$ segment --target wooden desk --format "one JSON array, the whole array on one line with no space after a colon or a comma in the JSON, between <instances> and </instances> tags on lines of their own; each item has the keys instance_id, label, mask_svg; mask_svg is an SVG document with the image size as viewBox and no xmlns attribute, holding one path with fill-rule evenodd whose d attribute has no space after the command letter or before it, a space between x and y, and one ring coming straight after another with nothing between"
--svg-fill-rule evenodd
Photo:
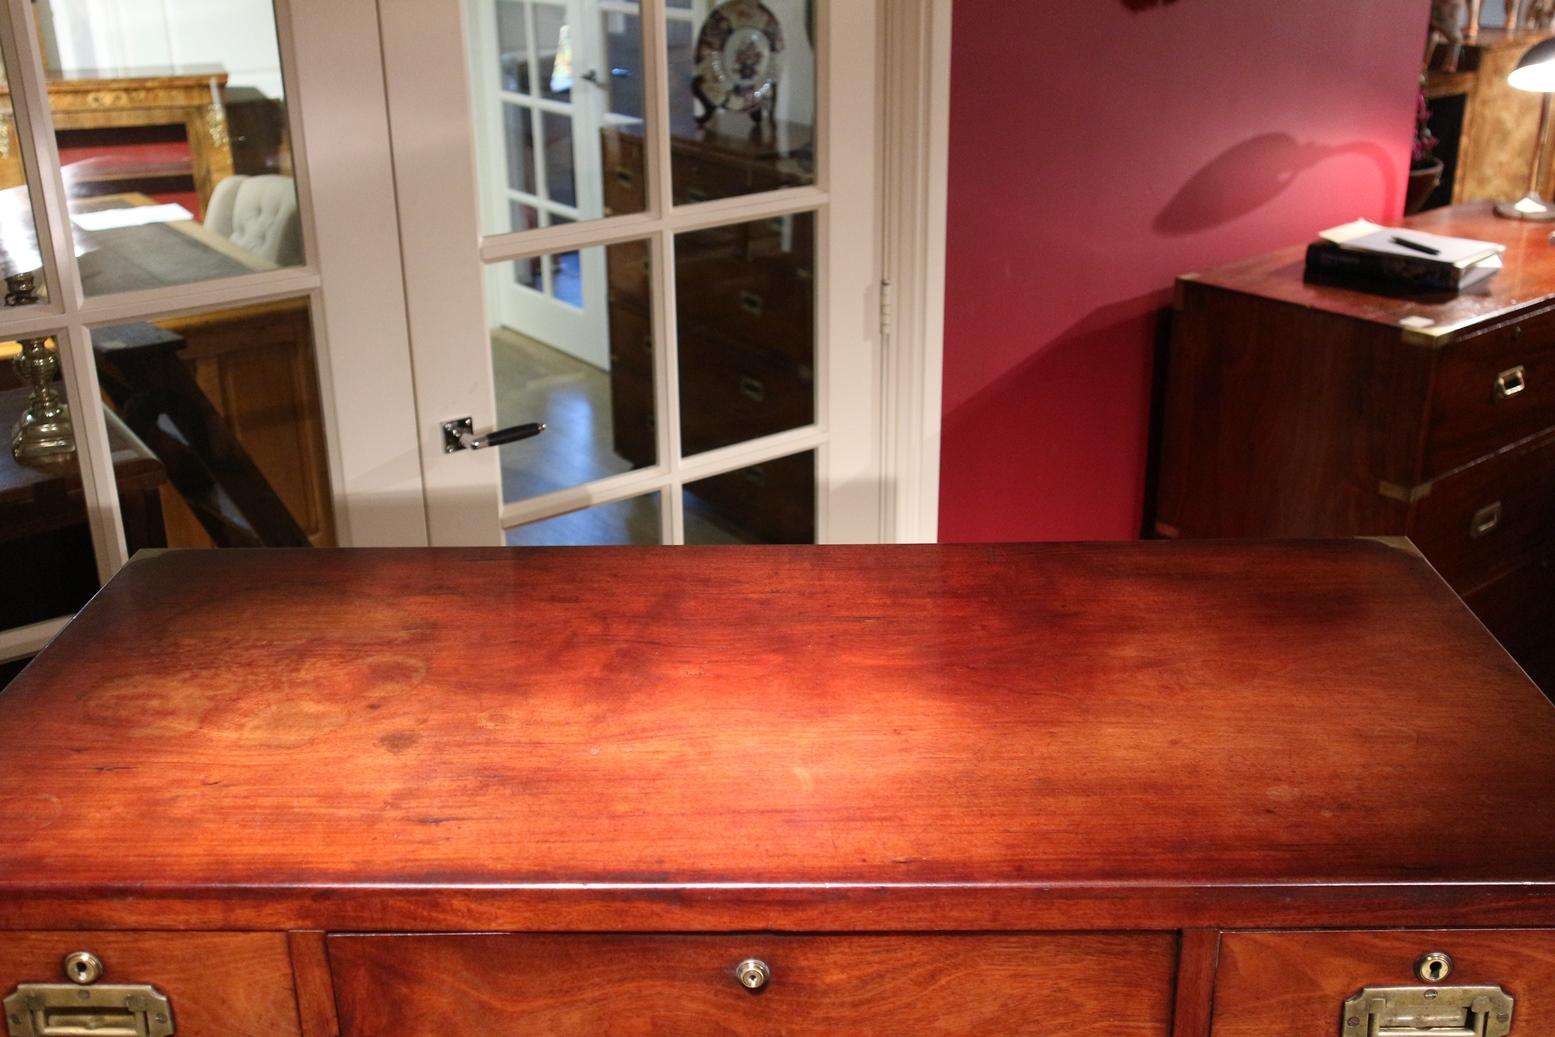
<instances>
[{"instance_id":1,"label":"wooden desk","mask_svg":"<svg viewBox=\"0 0 1555 1037\"><path fill-rule=\"evenodd\" d=\"M327 455L309 305L306 298L239 307L212 313L157 319L156 324L182 336L188 343L182 355L198 382L315 546L328 546L335 542ZM165 287L274 268L273 264L245 250L193 220L95 232L89 237L95 249L79 258L87 295ZM165 499L169 543L175 546L207 546L210 540L176 494L169 491ZM148 204L153 200L137 193L77 201L76 212Z\"/></svg>"},{"instance_id":2,"label":"wooden desk","mask_svg":"<svg viewBox=\"0 0 1555 1037\"><path fill-rule=\"evenodd\" d=\"M57 134L65 141L73 131L165 126L181 128L189 150L188 168L182 171L193 179L202 213L216 184L234 172L230 140L221 94L228 76L219 65L186 67L84 70L48 79L49 102ZM16 130L8 85L0 81L0 187L24 183L19 150L14 144ZM140 179L124 173L111 179Z\"/></svg>"},{"instance_id":3,"label":"wooden desk","mask_svg":"<svg viewBox=\"0 0 1555 1037\"><path fill-rule=\"evenodd\" d=\"M1167 368L1156 530L1168 537L1407 535L1549 692L1555 691L1555 510L1555 251L1548 227L1497 219L1484 204L1422 213L1406 225L1440 233L1505 242L1505 268L1483 292L1451 296L1394 297L1302 281L1304 246L1280 250L1180 280Z\"/></svg>"},{"instance_id":4,"label":"wooden desk","mask_svg":"<svg viewBox=\"0 0 1555 1037\"><path fill-rule=\"evenodd\" d=\"M1409 985L1421 954L1446 950L1461 982L1502 985L1517 997L1511 1037L1542 1037L1555 1023L1555 712L1422 558L1401 542L177 552L132 562L1 696L0 987L58 979L62 955L86 949L106 960L114 983L150 983L170 998L183 1034L481 1037L490 1034L1072 1034L1102 1037L1321 1037L1339 1031L1342 1003L1367 985ZM771 979L753 993L734 974L746 958L766 962Z\"/></svg>"}]
</instances>

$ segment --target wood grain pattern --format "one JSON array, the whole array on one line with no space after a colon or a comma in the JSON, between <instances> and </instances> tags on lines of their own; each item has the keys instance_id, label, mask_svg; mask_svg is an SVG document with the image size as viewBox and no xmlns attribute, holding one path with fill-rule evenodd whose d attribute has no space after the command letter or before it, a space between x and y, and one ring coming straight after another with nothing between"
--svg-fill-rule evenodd
<instances>
[{"instance_id":1,"label":"wood grain pattern","mask_svg":"<svg viewBox=\"0 0 1555 1037\"><path fill-rule=\"evenodd\" d=\"M324 933L317 931L299 931L287 934L302 1037L339 1037L334 988L329 965Z\"/></svg>"},{"instance_id":2,"label":"wood grain pattern","mask_svg":"<svg viewBox=\"0 0 1555 1037\"><path fill-rule=\"evenodd\" d=\"M53 909L74 920L151 918L190 927L286 921L296 927L705 928L709 917L781 928L929 927L1057 915L1076 927L1160 927L1319 915L1358 898L1404 923L1435 924L1488 909L1555 920L1555 712L1414 552L1364 542L666 549L175 552L131 563L0 697L0 796L11 837L0 844L0 926Z\"/></svg>"},{"instance_id":3,"label":"wood grain pattern","mask_svg":"<svg viewBox=\"0 0 1555 1037\"><path fill-rule=\"evenodd\" d=\"M1306 243L1221 266L1194 276L1197 283L1230 289L1397 329L1403 317L1426 317L1437 328L1447 328L1504 318L1521 309L1555 297L1555 248L1550 247L1548 227L1497 218L1488 202L1427 211L1403 222L1407 226L1433 232L1505 243L1504 269L1490 281L1486 292L1455 295L1395 296L1302 281Z\"/></svg>"},{"instance_id":4,"label":"wood grain pattern","mask_svg":"<svg viewBox=\"0 0 1555 1037\"><path fill-rule=\"evenodd\" d=\"M1169 1024L1174 939L1168 934L1075 937L1006 935L806 937L755 935L678 937L505 935L333 937L328 944L337 979L343 1037L442 1037L449 1034L534 1033L557 1037L660 1034L809 1037L828 1035L970 1034L1049 1035L1059 1031L1079 1037L1163 1037ZM736 981L733 967L750 956L767 962L773 977L763 989L749 992Z\"/></svg>"},{"instance_id":5,"label":"wood grain pattern","mask_svg":"<svg viewBox=\"0 0 1555 1037\"><path fill-rule=\"evenodd\" d=\"M276 933L9 932L0 935L0 994L11 992L20 982L63 983L62 959L73 951L86 950L98 956L105 965L103 983L150 983L170 999L178 1037L300 1037L285 935Z\"/></svg>"},{"instance_id":6,"label":"wood grain pattern","mask_svg":"<svg viewBox=\"0 0 1555 1037\"><path fill-rule=\"evenodd\" d=\"M1180 933L1171 1037L1209 1037L1212 1015L1216 973L1219 962L1220 933L1214 930L1188 929Z\"/></svg>"},{"instance_id":7,"label":"wood grain pattern","mask_svg":"<svg viewBox=\"0 0 1555 1037\"><path fill-rule=\"evenodd\" d=\"M1214 1037L1331 1037L1339 1031L1342 1003L1367 985L1410 986L1418 984L1412 968L1420 955L1432 951L1447 951L1456 965L1446 983L1500 985L1516 999L1512 1034L1535 1036L1555 1032L1555 931L1475 931L1227 933L1222 940L1221 963L1215 996Z\"/></svg>"},{"instance_id":8,"label":"wood grain pattern","mask_svg":"<svg viewBox=\"0 0 1555 1037\"><path fill-rule=\"evenodd\" d=\"M1257 257L1180 281L1165 376L1159 475L1153 519L1155 532L1173 538L1408 535L1459 592L1468 593L1526 564L1535 553L1555 543L1555 471L1542 444L1555 430L1555 252L1545 232L1496 218L1483 206L1466 206L1413 217L1406 226L1506 243L1506 267L1485 293L1405 298L1304 283L1299 248ZM1468 522L1476 510L1500 500L1508 508L1501 530L1471 539ZM1543 594L1520 603L1545 626L1555 625L1555 598ZM1496 391L1497 376L1520 367L1523 389L1510 397ZM1498 624L1491 631L1510 640L1518 631ZM1545 672L1539 659L1524 655L1531 671Z\"/></svg>"}]
</instances>

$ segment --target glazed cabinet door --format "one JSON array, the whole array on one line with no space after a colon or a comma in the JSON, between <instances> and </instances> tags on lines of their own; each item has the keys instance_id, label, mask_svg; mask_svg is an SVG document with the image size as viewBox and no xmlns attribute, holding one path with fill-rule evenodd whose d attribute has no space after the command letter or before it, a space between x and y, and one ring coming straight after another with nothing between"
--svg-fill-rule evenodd
<instances>
[{"instance_id":1,"label":"glazed cabinet door","mask_svg":"<svg viewBox=\"0 0 1555 1037\"><path fill-rule=\"evenodd\" d=\"M756 936L562 936L551 935L339 936L328 941L343 1037L474 1037L486 1034L542 1034L548 1037L648 1034L814 1037L844 1034L985 1034L1084 1037L1164 1037L1168 1028L1175 940L1170 934L1075 936L976 935Z\"/></svg>"}]
</instances>

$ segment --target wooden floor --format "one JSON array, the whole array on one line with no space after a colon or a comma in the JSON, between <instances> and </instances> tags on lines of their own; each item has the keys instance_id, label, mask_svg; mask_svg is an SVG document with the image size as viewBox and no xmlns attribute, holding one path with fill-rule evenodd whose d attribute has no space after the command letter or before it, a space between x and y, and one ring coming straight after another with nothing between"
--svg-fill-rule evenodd
<instances>
[{"instance_id":1,"label":"wooden floor","mask_svg":"<svg viewBox=\"0 0 1555 1037\"><path fill-rule=\"evenodd\" d=\"M505 327L493 333L492 344L498 427L533 421L545 422L547 430L540 436L499 448L504 501L511 502L627 472L634 466L613 451L609 373ZM506 531L509 546L661 544L658 493L589 508ZM686 500L686 539L694 543L742 543L750 540L730 527L690 494Z\"/></svg>"}]
</instances>

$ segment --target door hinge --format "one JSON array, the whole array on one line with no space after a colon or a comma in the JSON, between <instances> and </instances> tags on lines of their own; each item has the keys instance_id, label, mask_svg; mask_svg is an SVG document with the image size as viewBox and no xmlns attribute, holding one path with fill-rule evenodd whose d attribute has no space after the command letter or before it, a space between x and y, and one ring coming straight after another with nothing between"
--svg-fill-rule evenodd
<instances>
[{"instance_id":1,"label":"door hinge","mask_svg":"<svg viewBox=\"0 0 1555 1037\"><path fill-rule=\"evenodd\" d=\"M880 322L879 327L882 338L889 339L894 335L895 315L895 287L893 282L888 279L883 279L880 283L879 305L880 311L879 318Z\"/></svg>"}]
</instances>

